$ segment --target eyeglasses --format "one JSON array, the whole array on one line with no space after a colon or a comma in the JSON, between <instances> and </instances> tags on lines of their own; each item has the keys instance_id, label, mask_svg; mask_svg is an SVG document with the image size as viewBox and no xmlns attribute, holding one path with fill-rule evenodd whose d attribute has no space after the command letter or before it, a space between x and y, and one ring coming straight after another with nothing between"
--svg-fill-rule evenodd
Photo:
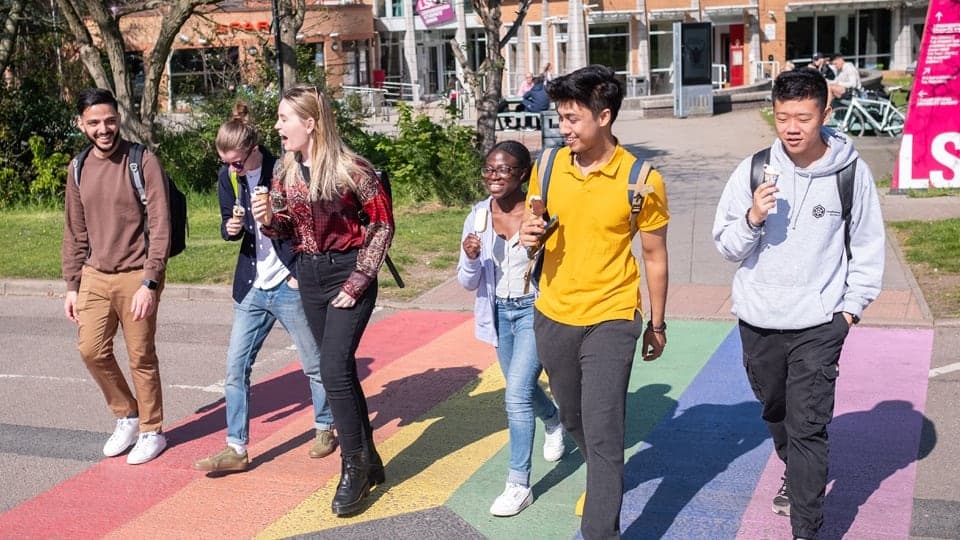
<instances>
[{"instance_id":1,"label":"eyeglasses","mask_svg":"<svg viewBox=\"0 0 960 540\"><path fill-rule=\"evenodd\" d=\"M517 167L501 165L496 167L485 166L480 170L484 176L491 176L495 173L500 176L504 176L512 174L516 170L522 170L522 167Z\"/></svg>"},{"instance_id":2,"label":"eyeglasses","mask_svg":"<svg viewBox=\"0 0 960 540\"><path fill-rule=\"evenodd\" d=\"M225 161L222 161L223 164L232 167L236 170L243 170L245 163L253 151L254 147L251 147L247 152L243 159L238 161L229 162Z\"/></svg>"}]
</instances>

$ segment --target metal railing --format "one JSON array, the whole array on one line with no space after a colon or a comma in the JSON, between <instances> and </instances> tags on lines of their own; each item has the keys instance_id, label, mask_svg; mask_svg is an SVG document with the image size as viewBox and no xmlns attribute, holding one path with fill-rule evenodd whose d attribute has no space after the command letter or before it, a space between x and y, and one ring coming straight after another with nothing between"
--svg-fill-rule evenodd
<instances>
[{"instance_id":1,"label":"metal railing","mask_svg":"<svg viewBox=\"0 0 960 540\"><path fill-rule=\"evenodd\" d=\"M758 81L766 79L774 79L779 75L781 68L779 61L752 61L751 66L754 77L754 81Z\"/></svg>"},{"instance_id":2,"label":"metal railing","mask_svg":"<svg viewBox=\"0 0 960 540\"><path fill-rule=\"evenodd\" d=\"M711 78L713 89L720 89L725 87L729 81L727 74L727 66L724 64L711 64Z\"/></svg>"},{"instance_id":3,"label":"metal railing","mask_svg":"<svg viewBox=\"0 0 960 540\"><path fill-rule=\"evenodd\" d=\"M385 90L385 103L390 106L394 105L399 101L413 101L415 96L422 96L422 90L418 84L386 81L382 85L383 90Z\"/></svg>"},{"instance_id":4,"label":"metal railing","mask_svg":"<svg viewBox=\"0 0 960 540\"><path fill-rule=\"evenodd\" d=\"M342 86L343 96L343 100L348 103L352 96L358 96L360 104L364 111L368 111L373 115L385 118L389 118L389 112L386 108L386 103L387 89L350 86Z\"/></svg>"}]
</instances>

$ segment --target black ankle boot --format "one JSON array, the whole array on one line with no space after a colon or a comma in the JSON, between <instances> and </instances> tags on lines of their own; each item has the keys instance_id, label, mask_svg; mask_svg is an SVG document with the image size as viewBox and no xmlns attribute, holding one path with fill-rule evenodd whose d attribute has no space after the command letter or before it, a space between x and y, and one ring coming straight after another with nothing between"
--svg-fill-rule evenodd
<instances>
[{"instance_id":1,"label":"black ankle boot","mask_svg":"<svg viewBox=\"0 0 960 540\"><path fill-rule=\"evenodd\" d=\"M376 449L372 443L368 443L368 461L370 465L368 474L371 487L385 483L385 475L384 466L381 458Z\"/></svg>"},{"instance_id":2,"label":"black ankle boot","mask_svg":"<svg viewBox=\"0 0 960 540\"><path fill-rule=\"evenodd\" d=\"M338 516L348 515L356 512L362 507L363 501L369 493L370 485L369 473L370 465L365 455L362 453L356 456L342 457L342 463L341 478L332 502L332 512Z\"/></svg>"}]
</instances>

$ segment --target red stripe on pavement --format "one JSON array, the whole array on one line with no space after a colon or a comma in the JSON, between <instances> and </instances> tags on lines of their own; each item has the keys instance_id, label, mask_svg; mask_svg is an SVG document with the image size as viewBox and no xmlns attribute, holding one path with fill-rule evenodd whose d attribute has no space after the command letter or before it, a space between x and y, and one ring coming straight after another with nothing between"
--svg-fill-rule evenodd
<instances>
[{"instance_id":1,"label":"red stripe on pavement","mask_svg":"<svg viewBox=\"0 0 960 540\"><path fill-rule=\"evenodd\" d=\"M138 466L127 466L124 456L103 461L70 479L0 515L0 537L71 538L99 538L143 513L153 505L179 491L200 474L189 469L198 456L208 455L223 446L225 423L222 399L215 408L202 411L177 424L166 432L171 447L153 462ZM361 378L388 365L398 358L428 343L471 317L470 313L448 312L404 311L372 324L366 331L357 354ZM264 438L294 422L301 408L312 408L307 384L296 363L292 363L252 388L251 405L251 436Z\"/></svg>"}]
</instances>

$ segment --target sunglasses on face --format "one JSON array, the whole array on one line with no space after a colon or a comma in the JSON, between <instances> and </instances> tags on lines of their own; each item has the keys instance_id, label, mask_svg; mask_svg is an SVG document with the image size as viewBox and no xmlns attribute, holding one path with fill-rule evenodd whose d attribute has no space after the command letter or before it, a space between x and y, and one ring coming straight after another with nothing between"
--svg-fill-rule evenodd
<instances>
[{"instance_id":1,"label":"sunglasses on face","mask_svg":"<svg viewBox=\"0 0 960 540\"><path fill-rule=\"evenodd\" d=\"M254 148L252 146L247 152L242 160L229 162L225 161L222 161L223 164L232 167L236 170L243 170L245 163L251 154Z\"/></svg>"}]
</instances>

